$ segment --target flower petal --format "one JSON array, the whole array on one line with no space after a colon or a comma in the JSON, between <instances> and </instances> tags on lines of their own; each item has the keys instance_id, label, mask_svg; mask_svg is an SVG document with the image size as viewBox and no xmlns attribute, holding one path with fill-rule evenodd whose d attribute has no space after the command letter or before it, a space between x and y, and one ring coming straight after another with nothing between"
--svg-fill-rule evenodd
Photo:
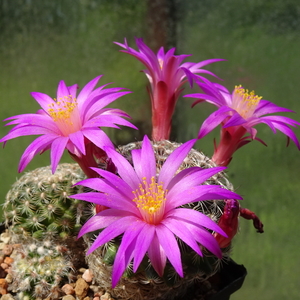
<instances>
[{"instance_id":1,"label":"flower petal","mask_svg":"<svg viewBox=\"0 0 300 300\"><path fill-rule=\"evenodd\" d=\"M195 239L188 229L185 225L185 223L183 220L182 222L177 219L169 218L167 218L162 221L162 224L166 226L169 230L189 246L198 254L202 257L202 253L199 246L195 240Z\"/></svg>"},{"instance_id":2,"label":"flower petal","mask_svg":"<svg viewBox=\"0 0 300 300\"><path fill-rule=\"evenodd\" d=\"M97 129L91 128L83 128L82 131L83 135L94 144L101 149L105 150L103 149L106 147L114 148L114 146L113 144L107 135L104 131L98 128Z\"/></svg>"},{"instance_id":3,"label":"flower petal","mask_svg":"<svg viewBox=\"0 0 300 300\"><path fill-rule=\"evenodd\" d=\"M188 191L189 189L193 187L201 184L216 174L227 168L224 167L214 167L216 168L202 169L200 167L198 171L188 175L183 178L172 188L168 188L168 192L167 197L171 199L173 195L179 194L179 193ZM180 173L176 175L177 177Z\"/></svg>"},{"instance_id":4,"label":"flower petal","mask_svg":"<svg viewBox=\"0 0 300 300\"><path fill-rule=\"evenodd\" d=\"M142 178L145 177L148 181L149 185L151 183L151 179L152 177L156 177L156 161L154 151L151 143L148 137L145 134L143 141L141 151L141 160L139 161L135 161L134 168L136 168L136 164L140 165L140 166L142 170Z\"/></svg>"},{"instance_id":5,"label":"flower petal","mask_svg":"<svg viewBox=\"0 0 300 300\"><path fill-rule=\"evenodd\" d=\"M64 99L70 95L69 89L68 88L63 80L61 80L58 85L57 92L57 99L58 103L59 101Z\"/></svg>"},{"instance_id":6,"label":"flower petal","mask_svg":"<svg viewBox=\"0 0 300 300\"><path fill-rule=\"evenodd\" d=\"M133 210L131 201L128 198L120 197L113 195L109 194L109 195L103 193L97 192L89 192L87 193L83 193L77 194L70 196L70 198L77 199L105 206L113 209L117 209L127 211L132 213L133 214L136 212Z\"/></svg>"},{"instance_id":7,"label":"flower petal","mask_svg":"<svg viewBox=\"0 0 300 300\"><path fill-rule=\"evenodd\" d=\"M61 137L54 140L53 141L51 145L51 159L52 173L54 174L58 164L62 156L69 139L68 137Z\"/></svg>"},{"instance_id":8,"label":"flower petal","mask_svg":"<svg viewBox=\"0 0 300 300\"><path fill-rule=\"evenodd\" d=\"M199 243L209 250L209 251L215 255L220 259L222 258L222 253L220 247L218 243L212 234L206 230L195 225L190 223L186 223L187 231L188 229L197 241Z\"/></svg>"},{"instance_id":9,"label":"flower petal","mask_svg":"<svg viewBox=\"0 0 300 300\"><path fill-rule=\"evenodd\" d=\"M84 136L81 131L79 131L69 134L70 141L74 144L75 147L79 149L80 152L84 155L86 155L85 145L84 140Z\"/></svg>"},{"instance_id":10,"label":"flower petal","mask_svg":"<svg viewBox=\"0 0 300 300\"><path fill-rule=\"evenodd\" d=\"M234 199L242 200L242 197L235 193L225 189L218 186L210 185L202 185L200 186L196 186L191 188L187 191L182 192L175 195L174 194L172 198L168 198L167 207L169 209L191 203L199 201L210 200Z\"/></svg>"},{"instance_id":11,"label":"flower petal","mask_svg":"<svg viewBox=\"0 0 300 300\"><path fill-rule=\"evenodd\" d=\"M145 255L154 239L155 231L155 226L145 223L145 227L141 230L137 238L136 245L136 249L139 249L136 252L134 257L133 272L136 272Z\"/></svg>"},{"instance_id":12,"label":"flower petal","mask_svg":"<svg viewBox=\"0 0 300 300\"><path fill-rule=\"evenodd\" d=\"M79 106L81 107L82 102L84 102L89 96L99 81L100 79L103 75L99 75L86 84L82 89L78 95L77 100Z\"/></svg>"},{"instance_id":13,"label":"flower petal","mask_svg":"<svg viewBox=\"0 0 300 300\"><path fill-rule=\"evenodd\" d=\"M78 238L82 237L85 233L91 232L104 228L108 226L117 220L124 217L124 216L128 216L128 212L124 211L121 211L117 209L107 209L100 212L96 215L90 218L82 227L78 234Z\"/></svg>"},{"instance_id":14,"label":"flower petal","mask_svg":"<svg viewBox=\"0 0 300 300\"><path fill-rule=\"evenodd\" d=\"M190 151L197 139L193 139L183 144L174 150L169 156L163 165L160 171L160 173L158 179L158 183L162 182L163 184L164 189L166 189L167 188L169 183L187 155Z\"/></svg>"},{"instance_id":15,"label":"flower petal","mask_svg":"<svg viewBox=\"0 0 300 300\"><path fill-rule=\"evenodd\" d=\"M87 252L87 255L91 253L98 248L121 234L123 234L129 227L134 228L136 224L137 218L133 216L126 216L120 219L119 219L112 223L101 232L90 247Z\"/></svg>"},{"instance_id":16,"label":"flower petal","mask_svg":"<svg viewBox=\"0 0 300 300\"><path fill-rule=\"evenodd\" d=\"M201 127L199 131L198 136L199 139L204 137L205 136L211 131L224 121L229 115L230 112L234 111L234 110L226 106L223 106L218 109L218 110L214 112L207 118L206 118Z\"/></svg>"},{"instance_id":17,"label":"flower petal","mask_svg":"<svg viewBox=\"0 0 300 300\"><path fill-rule=\"evenodd\" d=\"M177 209L172 211L168 213L168 217L176 218L176 219L185 221L186 224L189 223L201 228L204 227L211 230L219 233L222 235L227 236L225 232L211 219L207 216L202 213L192 209L186 208L179 208Z\"/></svg>"},{"instance_id":18,"label":"flower petal","mask_svg":"<svg viewBox=\"0 0 300 300\"><path fill-rule=\"evenodd\" d=\"M51 97L46 94L38 92L30 92L31 96L36 100L43 110L47 112L49 109L51 104L54 104L55 102Z\"/></svg>"},{"instance_id":19,"label":"flower petal","mask_svg":"<svg viewBox=\"0 0 300 300\"><path fill-rule=\"evenodd\" d=\"M131 190L135 190L137 189L139 184L140 184L140 180L137 175L130 163L120 154L118 152L111 148L106 148L105 146L104 150L108 153L106 154L110 157L117 168L118 169L118 173L123 180L133 189Z\"/></svg>"},{"instance_id":20,"label":"flower petal","mask_svg":"<svg viewBox=\"0 0 300 300\"><path fill-rule=\"evenodd\" d=\"M166 265L166 256L164 251L161 246L157 236L156 233L155 234L153 237L152 243L150 245L148 250L148 254L151 264L159 276L162 277L164 272L164 269Z\"/></svg>"},{"instance_id":21,"label":"flower petal","mask_svg":"<svg viewBox=\"0 0 300 300\"><path fill-rule=\"evenodd\" d=\"M143 222L135 222L135 227L133 228L128 227L126 231L125 231L119 248L116 255L114 262L112 274L112 288L114 288L117 284L125 270L128 266L133 256L135 251L139 252L139 248L135 247L134 247L136 239L138 236L141 230L145 227L145 223ZM131 251L128 251L128 247L129 249L131 245Z\"/></svg>"},{"instance_id":22,"label":"flower petal","mask_svg":"<svg viewBox=\"0 0 300 300\"><path fill-rule=\"evenodd\" d=\"M132 196L132 189L125 181L115 174L111 172L97 168L92 168L93 170L99 174L99 175L107 180L107 182L110 182L112 187L125 196L129 198L133 197Z\"/></svg>"},{"instance_id":23,"label":"flower petal","mask_svg":"<svg viewBox=\"0 0 300 300\"><path fill-rule=\"evenodd\" d=\"M165 226L161 224L160 224L156 226L156 232L159 242L165 253L170 262L180 277L184 277L183 273L180 250L176 239L173 233Z\"/></svg>"},{"instance_id":24,"label":"flower petal","mask_svg":"<svg viewBox=\"0 0 300 300\"><path fill-rule=\"evenodd\" d=\"M32 142L26 149L22 155L20 161L18 169L18 172L22 172L35 155L46 150L53 140L57 138L57 136L53 135L45 135L39 137Z\"/></svg>"},{"instance_id":25,"label":"flower petal","mask_svg":"<svg viewBox=\"0 0 300 300\"><path fill-rule=\"evenodd\" d=\"M23 126L20 126L16 128L16 127L11 129L9 133L7 135L0 139L0 142L4 142L17 137L23 136L36 135L52 133L48 129L37 126L27 125Z\"/></svg>"}]
</instances>

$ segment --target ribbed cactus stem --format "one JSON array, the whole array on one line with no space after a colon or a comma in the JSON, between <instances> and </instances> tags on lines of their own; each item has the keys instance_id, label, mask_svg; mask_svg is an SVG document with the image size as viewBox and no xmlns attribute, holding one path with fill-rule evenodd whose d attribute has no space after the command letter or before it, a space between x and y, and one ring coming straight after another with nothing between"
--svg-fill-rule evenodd
<instances>
[{"instance_id":1,"label":"ribbed cactus stem","mask_svg":"<svg viewBox=\"0 0 300 300\"><path fill-rule=\"evenodd\" d=\"M66 238L72 236L76 236L83 223L92 215L90 204L82 201L69 198L69 195L75 194L80 191L80 186L72 186L77 182L84 179L85 175L77 164L60 164L54 174L52 174L50 166L36 169L36 170L26 173L15 183L7 194L3 210L6 224L13 233L25 236L30 236L37 239L52 238Z\"/></svg>"}]
</instances>

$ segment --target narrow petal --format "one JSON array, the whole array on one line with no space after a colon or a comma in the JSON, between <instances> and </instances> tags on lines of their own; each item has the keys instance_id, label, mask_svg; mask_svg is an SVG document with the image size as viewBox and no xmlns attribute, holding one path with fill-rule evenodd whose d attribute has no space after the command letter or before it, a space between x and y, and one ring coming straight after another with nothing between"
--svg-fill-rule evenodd
<instances>
[{"instance_id":1,"label":"narrow petal","mask_svg":"<svg viewBox=\"0 0 300 300\"><path fill-rule=\"evenodd\" d=\"M288 126L283 123L277 122L272 122L273 126L277 129L281 131L283 133L295 143L298 149L300 149L300 144L298 139L294 132ZM268 125L270 126L269 123Z\"/></svg>"},{"instance_id":2,"label":"narrow petal","mask_svg":"<svg viewBox=\"0 0 300 300\"><path fill-rule=\"evenodd\" d=\"M33 158L34 156L40 152L45 151L46 148L51 144L53 140L57 138L57 136L55 135L45 135L39 137L32 142L26 149L22 155L19 165L18 170L18 172L22 172L28 164Z\"/></svg>"},{"instance_id":3,"label":"narrow petal","mask_svg":"<svg viewBox=\"0 0 300 300\"><path fill-rule=\"evenodd\" d=\"M85 128L81 130L84 136L98 147L101 149L105 149L103 148L106 147L114 148L114 146L113 144L107 135L104 131L100 129Z\"/></svg>"},{"instance_id":4,"label":"narrow petal","mask_svg":"<svg viewBox=\"0 0 300 300\"><path fill-rule=\"evenodd\" d=\"M129 227L134 228L140 222L136 217L132 216L126 216L112 223L101 232L90 247L87 252L87 255L91 253L95 250L100 247L104 244L110 241L116 237L124 233Z\"/></svg>"},{"instance_id":5,"label":"narrow petal","mask_svg":"<svg viewBox=\"0 0 300 300\"><path fill-rule=\"evenodd\" d=\"M207 94L198 93L196 94L189 94L182 96L184 97L195 98L199 99L194 102L193 101L192 107L193 107L197 104L201 102L205 101L211 104L213 104L219 107L221 106L219 102L218 98L215 97Z\"/></svg>"},{"instance_id":6,"label":"narrow petal","mask_svg":"<svg viewBox=\"0 0 300 300\"><path fill-rule=\"evenodd\" d=\"M194 224L196 226L204 227L211 230L219 233L222 235L227 236L225 232L212 220L207 216L202 213L192 209L186 208L179 208L175 210L172 210L169 214L168 212L168 217L170 217L182 220L188 223Z\"/></svg>"},{"instance_id":7,"label":"narrow petal","mask_svg":"<svg viewBox=\"0 0 300 300\"><path fill-rule=\"evenodd\" d=\"M200 248L195 239L186 226L184 222L181 222L177 219L169 218L167 218L162 221L162 224L166 226L169 230L189 246L198 254L202 257L202 253L200 249Z\"/></svg>"},{"instance_id":8,"label":"narrow petal","mask_svg":"<svg viewBox=\"0 0 300 300\"><path fill-rule=\"evenodd\" d=\"M261 99L254 113L254 115L258 117L266 114L270 114L280 112L295 112L291 110L286 108L280 107L273 103L269 101Z\"/></svg>"},{"instance_id":9,"label":"narrow petal","mask_svg":"<svg viewBox=\"0 0 300 300\"><path fill-rule=\"evenodd\" d=\"M214 167L216 168L202 169L200 167L198 171L188 175L183 178L172 188L171 189L168 185L168 193L167 195L168 199L172 199L172 196L180 193L185 191L186 192L192 187L202 184L202 183L210 178L216 174L227 168L224 167ZM175 176L175 177L181 174L179 172L179 174Z\"/></svg>"},{"instance_id":10,"label":"narrow petal","mask_svg":"<svg viewBox=\"0 0 300 300\"><path fill-rule=\"evenodd\" d=\"M168 186L168 191L172 191L171 190L173 187L175 185L183 179L184 177L189 176L189 175L195 173L193 172L197 172L202 169L199 167L190 167L181 171L174 177L173 177Z\"/></svg>"},{"instance_id":11,"label":"narrow petal","mask_svg":"<svg viewBox=\"0 0 300 300\"><path fill-rule=\"evenodd\" d=\"M79 131L69 134L70 141L74 144L76 148L78 148L80 152L84 155L86 155L86 152L84 140L84 136L81 131Z\"/></svg>"},{"instance_id":12,"label":"narrow petal","mask_svg":"<svg viewBox=\"0 0 300 300\"><path fill-rule=\"evenodd\" d=\"M228 117L229 113L230 112L234 111L234 110L226 106L222 106L216 111L211 114L203 123L198 134L198 137L199 139L204 137L205 136L220 124Z\"/></svg>"},{"instance_id":13,"label":"narrow petal","mask_svg":"<svg viewBox=\"0 0 300 300\"><path fill-rule=\"evenodd\" d=\"M134 167L136 173L139 178L143 178L141 159L141 149L132 149L131 152L132 160Z\"/></svg>"},{"instance_id":14,"label":"narrow petal","mask_svg":"<svg viewBox=\"0 0 300 300\"><path fill-rule=\"evenodd\" d=\"M169 209L191 203L199 201L210 200L235 199L241 200L242 197L235 193L225 189L218 186L208 185L197 186L192 188L187 191L182 192L175 195L170 199L168 197L167 208Z\"/></svg>"},{"instance_id":15,"label":"narrow petal","mask_svg":"<svg viewBox=\"0 0 300 300\"><path fill-rule=\"evenodd\" d=\"M104 107L110 103L111 103L110 99L105 98L105 96L106 96L119 91L123 89L123 88L118 87L114 88L104 88L109 84L105 84L97 88L83 101L79 103L78 102L78 107L81 113L81 116L83 121L87 119L85 116L86 116L86 114L93 105L101 100L101 104L103 108Z\"/></svg>"},{"instance_id":16,"label":"narrow petal","mask_svg":"<svg viewBox=\"0 0 300 300\"><path fill-rule=\"evenodd\" d=\"M163 183L163 187L166 188L176 172L182 163L184 159L190 151L196 141L196 138L185 143L174 150L169 156L163 165L160 171L160 173L158 179L158 183L162 182Z\"/></svg>"},{"instance_id":17,"label":"narrow petal","mask_svg":"<svg viewBox=\"0 0 300 300\"><path fill-rule=\"evenodd\" d=\"M123 274L125 270L128 266L134 254L133 251L129 251L132 253L128 253L128 248L134 243L135 245L135 241L141 230L144 228L145 224L144 222L135 222L135 227L133 228L129 227L124 233L121 243L116 255L114 262L112 274L112 287L114 288L120 279ZM138 252L139 250L136 246L133 250Z\"/></svg>"},{"instance_id":18,"label":"narrow petal","mask_svg":"<svg viewBox=\"0 0 300 300\"><path fill-rule=\"evenodd\" d=\"M132 189L125 181L115 174L111 172L97 168L92 168L93 170L106 179L107 179L107 182L110 182L112 186L113 186L119 191L123 193L123 195L125 195L130 198L129 195L132 196Z\"/></svg>"},{"instance_id":19,"label":"narrow petal","mask_svg":"<svg viewBox=\"0 0 300 300\"><path fill-rule=\"evenodd\" d=\"M69 139L68 137L61 137L54 140L51 145L51 159L52 173L54 174L58 164L62 156Z\"/></svg>"},{"instance_id":20,"label":"narrow petal","mask_svg":"<svg viewBox=\"0 0 300 300\"><path fill-rule=\"evenodd\" d=\"M128 200L128 198L120 197L118 197L114 195L108 195L103 193L97 192L89 192L87 193L83 193L77 194L70 196L70 198L77 199L97 204L105 206L113 209L117 209L127 211L132 213L133 214L136 212L133 210L131 201Z\"/></svg>"},{"instance_id":21,"label":"narrow petal","mask_svg":"<svg viewBox=\"0 0 300 300\"><path fill-rule=\"evenodd\" d=\"M21 126L30 125L43 127L59 134L60 132L58 129L56 124L54 123L52 118L47 114L22 114L5 119L5 120L16 119L6 124L5 126L8 126L18 124Z\"/></svg>"},{"instance_id":22,"label":"narrow petal","mask_svg":"<svg viewBox=\"0 0 300 300\"><path fill-rule=\"evenodd\" d=\"M150 245L148 250L148 254L151 264L159 276L162 277L164 272L164 269L166 265L166 257L165 253L160 244L157 236L156 233L155 234L153 237L152 243Z\"/></svg>"},{"instance_id":23,"label":"narrow petal","mask_svg":"<svg viewBox=\"0 0 300 300\"><path fill-rule=\"evenodd\" d=\"M137 175L130 163L126 160L123 156L113 149L109 148L105 148L104 150L106 151L108 156L112 159L113 162L116 166L118 170L118 173L123 180L131 187L133 191L137 189L139 184L140 184L140 180Z\"/></svg>"},{"instance_id":24,"label":"narrow petal","mask_svg":"<svg viewBox=\"0 0 300 300\"><path fill-rule=\"evenodd\" d=\"M180 250L176 239L173 233L165 226L161 224L156 226L156 232L159 242L171 264L172 264L174 268L179 275L180 277L184 277L183 273Z\"/></svg>"},{"instance_id":25,"label":"narrow petal","mask_svg":"<svg viewBox=\"0 0 300 300\"><path fill-rule=\"evenodd\" d=\"M78 105L82 106L81 105L81 103L85 101L85 100L91 93L99 81L100 79L103 75L99 75L101 76L98 76L86 84L83 88L78 95L77 99Z\"/></svg>"},{"instance_id":26,"label":"narrow petal","mask_svg":"<svg viewBox=\"0 0 300 300\"><path fill-rule=\"evenodd\" d=\"M115 209L107 209L102 211L96 215L90 218L82 227L79 233L78 234L78 238L82 237L86 233L95 231L107 227L114 222L126 216L129 216L128 212Z\"/></svg>"},{"instance_id":27,"label":"narrow petal","mask_svg":"<svg viewBox=\"0 0 300 300\"><path fill-rule=\"evenodd\" d=\"M209 250L212 253L221 259L222 257L222 253L220 247L218 243L212 234L206 230L195 225L190 223L185 223L187 230L189 230L194 237L197 241L199 243Z\"/></svg>"},{"instance_id":28,"label":"narrow petal","mask_svg":"<svg viewBox=\"0 0 300 300\"><path fill-rule=\"evenodd\" d=\"M120 128L114 124L130 127L136 129L138 128L132 124L128 121L122 117L115 115L109 115L107 111L107 114L101 115L100 115L89 120L83 125L83 128L87 128L104 127L109 127Z\"/></svg>"},{"instance_id":29,"label":"narrow petal","mask_svg":"<svg viewBox=\"0 0 300 300\"><path fill-rule=\"evenodd\" d=\"M51 133L51 131L45 128L40 127L38 126L27 125L16 128L12 128L8 134L2 138L1 137L0 142L4 142L8 140L22 136L36 135L45 134Z\"/></svg>"},{"instance_id":30,"label":"narrow petal","mask_svg":"<svg viewBox=\"0 0 300 300\"><path fill-rule=\"evenodd\" d=\"M43 110L47 112L50 107L51 104L55 103L53 99L49 96L46 94L38 92L30 92L31 96L36 100Z\"/></svg>"},{"instance_id":31,"label":"narrow petal","mask_svg":"<svg viewBox=\"0 0 300 300\"><path fill-rule=\"evenodd\" d=\"M151 181L151 177L156 177L156 161L154 151L151 143L148 137L145 135L143 140L141 152L141 160L135 163L139 164L142 169L142 178L145 177L148 181L149 185ZM136 165L133 166L136 168Z\"/></svg>"},{"instance_id":32,"label":"narrow petal","mask_svg":"<svg viewBox=\"0 0 300 300\"><path fill-rule=\"evenodd\" d=\"M70 95L69 89L68 88L63 80L61 80L58 85L57 92L57 101L61 101L59 100L65 99L65 97Z\"/></svg>"},{"instance_id":33,"label":"narrow petal","mask_svg":"<svg viewBox=\"0 0 300 300\"><path fill-rule=\"evenodd\" d=\"M99 100L94 102L94 104L89 107L88 108L85 113L83 122L85 123L89 119L93 118L94 116L98 115L102 108L110 103L127 94L132 93L129 91L125 91L123 92L113 93L103 96L99 97Z\"/></svg>"},{"instance_id":34,"label":"narrow petal","mask_svg":"<svg viewBox=\"0 0 300 300\"><path fill-rule=\"evenodd\" d=\"M233 114L228 121L227 120L223 126L223 128L226 128L234 126L242 125L248 122L246 121L248 120L246 120L237 112Z\"/></svg>"},{"instance_id":35,"label":"narrow petal","mask_svg":"<svg viewBox=\"0 0 300 300\"><path fill-rule=\"evenodd\" d=\"M136 249L138 249L135 254L134 258L133 271L136 272L145 255L154 239L155 231L155 226L145 223L145 225L139 234L137 238L136 245Z\"/></svg>"},{"instance_id":36,"label":"narrow petal","mask_svg":"<svg viewBox=\"0 0 300 300\"><path fill-rule=\"evenodd\" d=\"M72 98L75 99L77 94L77 91L79 88L78 84L74 84L74 85L68 87L68 89Z\"/></svg>"}]
</instances>

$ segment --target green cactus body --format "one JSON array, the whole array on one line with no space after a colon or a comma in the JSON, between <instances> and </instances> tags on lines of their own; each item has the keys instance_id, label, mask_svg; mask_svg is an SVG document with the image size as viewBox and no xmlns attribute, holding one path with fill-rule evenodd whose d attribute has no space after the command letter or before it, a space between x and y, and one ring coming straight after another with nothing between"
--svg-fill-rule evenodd
<instances>
[{"instance_id":1,"label":"green cactus body","mask_svg":"<svg viewBox=\"0 0 300 300\"><path fill-rule=\"evenodd\" d=\"M50 166L36 169L36 170L26 173L17 181L13 185L7 195L3 210L6 224L14 234L25 237L29 236L36 239L55 238L65 238L76 235L83 224L91 214L90 204L77 200L68 198L68 196L77 193L81 187L72 185L85 178L85 176L77 164L66 164L59 165L55 173L52 175Z\"/></svg>"},{"instance_id":2,"label":"green cactus body","mask_svg":"<svg viewBox=\"0 0 300 300\"><path fill-rule=\"evenodd\" d=\"M205 256L201 257L182 242L178 241L181 249L183 267L185 275L183 279L179 277L171 265L167 263L163 277L159 277L155 271L149 263L148 257L146 256L135 274L131 270L131 266L127 269L117 286L112 291L111 286L111 275L113 262L120 243L121 236L97 249L87 256L87 262L94 275L95 280L115 297L124 300L134 300L181 299L192 288L194 283L202 282L203 289L208 291L211 285L209 279L212 276L218 271L222 261L205 249L201 249ZM205 214L217 223L223 213L225 201L219 200L211 200L190 204L189 207ZM189 167L197 166L203 168L208 168L215 167L215 164L201 152L192 149L180 167L178 172ZM153 142L157 163L157 173L166 159L180 144L167 141ZM224 174L217 174L203 184L209 184L220 185L226 189L233 190L232 186ZM128 161L132 163L131 154L132 149L140 148L141 143L131 143L125 146L119 147L119 151ZM95 233L90 233L84 237L89 247L94 239ZM229 259L230 253L230 245L226 248L222 249L223 255L223 260Z\"/></svg>"},{"instance_id":3,"label":"green cactus body","mask_svg":"<svg viewBox=\"0 0 300 300\"><path fill-rule=\"evenodd\" d=\"M17 249L12 266L13 288L17 293L19 300L51 298L49 299L59 299L61 285L73 276L73 270L80 266L85 266L84 253L84 244L82 239L76 240L77 234L83 224L93 213L93 207L89 203L68 197L81 191L81 186L72 186L86 177L78 165L65 163L58 166L56 173L52 174L50 166L36 169L23 175L19 180L15 182L7 195L3 210L6 224L9 230L13 243L21 243L21 248Z\"/></svg>"},{"instance_id":4,"label":"green cactus body","mask_svg":"<svg viewBox=\"0 0 300 300\"><path fill-rule=\"evenodd\" d=\"M65 279L69 277L73 267L73 265L70 259L70 253L63 245L55 244L52 240L39 241L32 239L28 239L27 243L22 245L15 253L11 273L13 277L12 290L17 293L17 297L21 300L38 299L42 299L46 298L53 299L58 299L60 295L59 287Z\"/></svg>"}]
</instances>

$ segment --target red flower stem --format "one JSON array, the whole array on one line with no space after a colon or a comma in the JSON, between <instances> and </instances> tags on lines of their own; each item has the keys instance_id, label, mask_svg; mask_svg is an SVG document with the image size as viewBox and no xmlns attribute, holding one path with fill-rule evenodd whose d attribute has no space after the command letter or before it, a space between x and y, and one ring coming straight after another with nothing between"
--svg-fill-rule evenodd
<instances>
[{"instance_id":1,"label":"red flower stem","mask_svg":"<svg viewBox=\"0 0 300 300\"><path fill-rule=\"evenodd\" d=\"M242 138L246 132L246 128L239 126L234 126L232 127L226 128L222 128L221 131L221 138L219 144L215 149L212 159L218 166L226 166L231 162L233 154L239 147L240 146L240 142Z\"/></svg>"}]
</instances>

